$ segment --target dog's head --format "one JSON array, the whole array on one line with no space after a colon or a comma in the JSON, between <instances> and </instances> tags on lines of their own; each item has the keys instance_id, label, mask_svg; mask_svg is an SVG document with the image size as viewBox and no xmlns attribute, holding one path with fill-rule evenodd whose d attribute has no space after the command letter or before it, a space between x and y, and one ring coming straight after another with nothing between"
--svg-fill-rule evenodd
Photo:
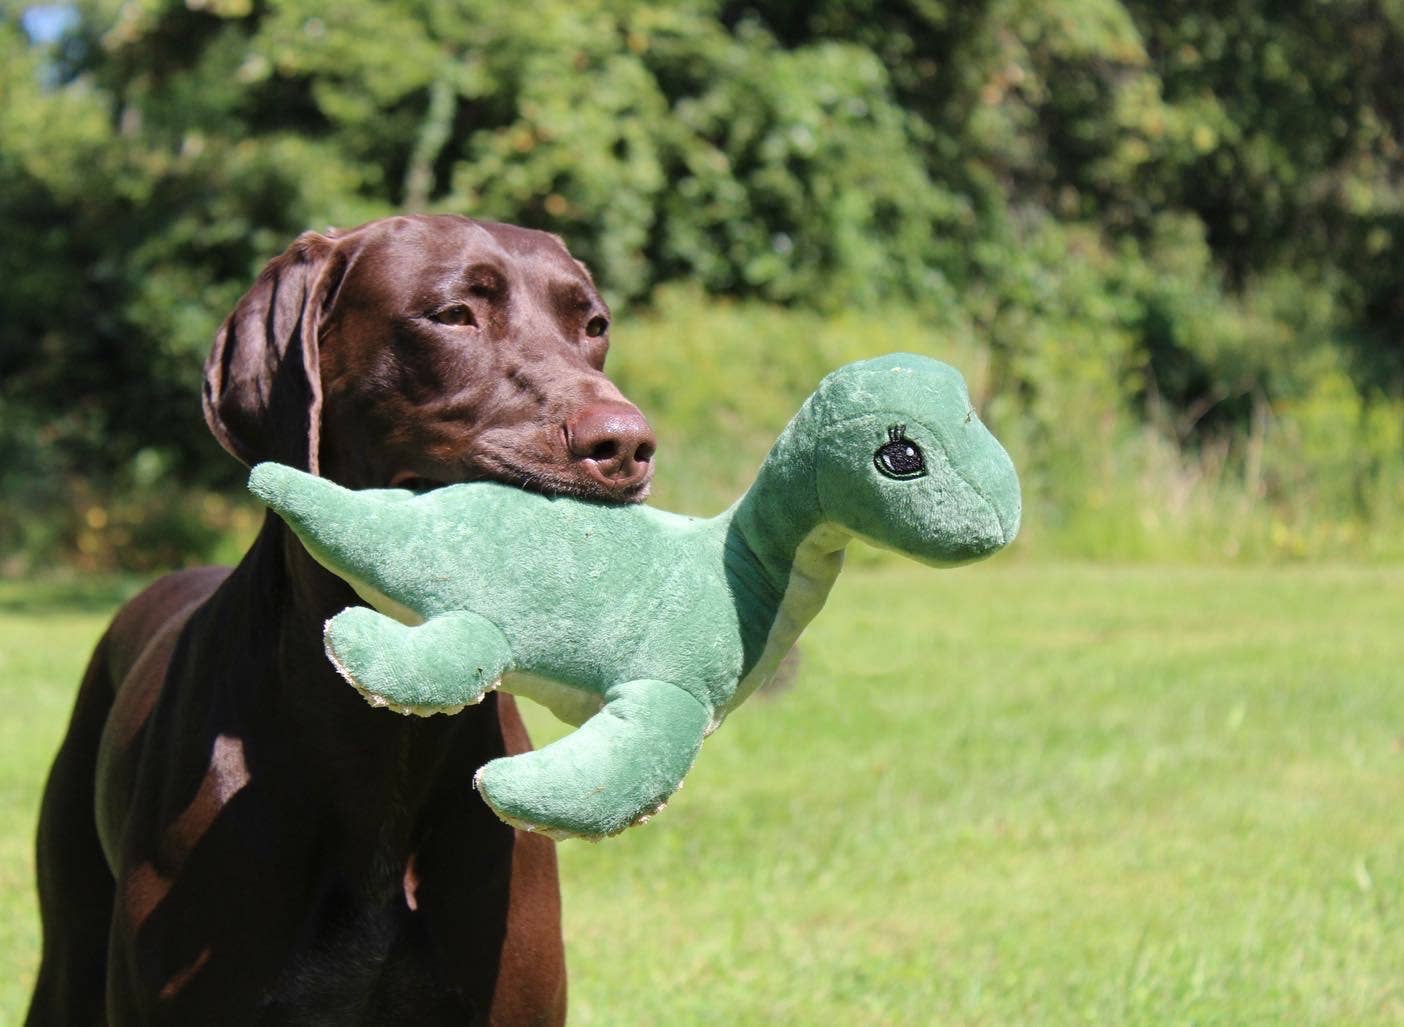
<instances>
[{"instance_id":1,"label":"dog's head","mask_svg":"<svg viewBox=\"0 0 1404 1027\"><path fill-rule=\"evenodd\" d=\"M452 216L409 216L383 219L343 233L306 233L270 263L223 324L206 365L204 406L207 423L226 450L248 465L270 459L311 470L350 487L413 487L488 478L547 492L615 501L641 501L651 482L655 441L647 421L603 373L611 316L585 268L549 233Z\"/></svg>"}]
</instances>

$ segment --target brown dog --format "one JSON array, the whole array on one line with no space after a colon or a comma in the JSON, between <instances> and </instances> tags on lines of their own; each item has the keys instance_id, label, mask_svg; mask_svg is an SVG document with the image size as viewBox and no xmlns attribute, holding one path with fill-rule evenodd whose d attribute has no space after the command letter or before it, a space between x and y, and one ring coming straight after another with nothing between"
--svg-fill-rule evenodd
<instances>
[{"instance_id":1,"label":"brown dog","mask_svg":"<svg viewBox=\"0 0 1404 1027\"><path fill-rule=\"evenodd\" d=\"M272 514L239 567L194 569L162 578L120 610L92 658L45 794L37 842L44 950L29 1024L556 1024L564 1019L565 980L553 843L510 830L490 813L469 786L479 764L530 745L511 698L497 695L455 717L403 718L369 708L334 672L322 653L321 624L357 598L311 559ZM244 463L277 458L355 487L441 483L488 477L547 491L625 502L642 498L650 482L654 441L645 419L602 374L610 315L585 270L552 235L453 217L402 217L376 222L342 234L303 236L271 263L225 322L206 366L205 417L222 444Z\"/></svg>"}]
</instances>

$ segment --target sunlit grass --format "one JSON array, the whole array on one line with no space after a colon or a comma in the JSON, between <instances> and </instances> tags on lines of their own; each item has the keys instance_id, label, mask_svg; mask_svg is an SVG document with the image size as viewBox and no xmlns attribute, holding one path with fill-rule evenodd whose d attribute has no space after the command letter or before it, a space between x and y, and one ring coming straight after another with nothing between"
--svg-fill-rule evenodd
<instances>
[{"instance_id":1,"label":"sunlit grass","mask_svg":"<svg viewBox=\"0 0 1404 1027\"><path fill-rule=\"evenodd\" d=\"M1404 1018L1404 629L1404 569L1333 566L1220 569L1027 564L999 561L940 575L907 566L853 567L806 638L800 674L792 689L754 699L708 741L686 787L653 823L602 844L562 844L574 1024L1054 1023L1397 1023ZM29 851L38 791L88 648L106 617L80 598L0 585L0 1023L18 1023L32 975L36 941ZM538 742L563 730L537 709L530 712Z\"/></svg>"}]
</instances>

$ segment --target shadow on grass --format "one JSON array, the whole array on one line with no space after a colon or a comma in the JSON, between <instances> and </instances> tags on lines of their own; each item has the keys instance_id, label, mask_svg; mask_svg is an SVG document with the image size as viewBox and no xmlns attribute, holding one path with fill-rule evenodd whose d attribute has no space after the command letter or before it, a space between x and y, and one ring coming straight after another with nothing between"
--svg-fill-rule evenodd
<instances>
[{"instance_id":1,"label":"shadow on grass","mask_svg":"<svg viewBox=\"0 0 1404 1027\"><path fill-rule=\"evenodd\" d=\"M0 615L25 616L48 616L61 613L76 614L92 614L113 611L142 588L147 581L143 577L103 576L90 579L53 579L0 581Z\"/></svg>"}]
</instances>

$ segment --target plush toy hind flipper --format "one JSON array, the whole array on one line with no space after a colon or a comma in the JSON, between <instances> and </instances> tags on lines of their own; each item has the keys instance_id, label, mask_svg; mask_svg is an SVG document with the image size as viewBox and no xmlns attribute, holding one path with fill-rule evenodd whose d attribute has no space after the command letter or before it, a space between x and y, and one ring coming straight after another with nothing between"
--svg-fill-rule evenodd
<instances>
[{"instance_id":1,"label":"plush toy hind flipper","mask_svg":"<svg viewBox=\"0 0 1404 1027\"><path fill-rule=\"evenodd\" d=\"M340 673L373 705L422 716L438 713L452 714L479 701L497 684L511 664L511 652L501 631L486 618L464 611L445 613L417 626L409 627L368 608L353 606L327 621L324 640L327 654Z\"/></svg>"},{"instance_id":2,"label":"plush toy hind flipper","mask_svg":"<svg viewBox=\"0 0 1404 1027\"><path fill-rule=\"evenodd\" d=\"M665 681L635 680L611 688L602 709L572 733L539 750L493 760L478 770L473 783L495 812L508 823L556 838L577 837L596 839L619 832L657 812L678 787L692 765L712 718L711 711L689 693Z\"/></svg>"}]
</instances>

